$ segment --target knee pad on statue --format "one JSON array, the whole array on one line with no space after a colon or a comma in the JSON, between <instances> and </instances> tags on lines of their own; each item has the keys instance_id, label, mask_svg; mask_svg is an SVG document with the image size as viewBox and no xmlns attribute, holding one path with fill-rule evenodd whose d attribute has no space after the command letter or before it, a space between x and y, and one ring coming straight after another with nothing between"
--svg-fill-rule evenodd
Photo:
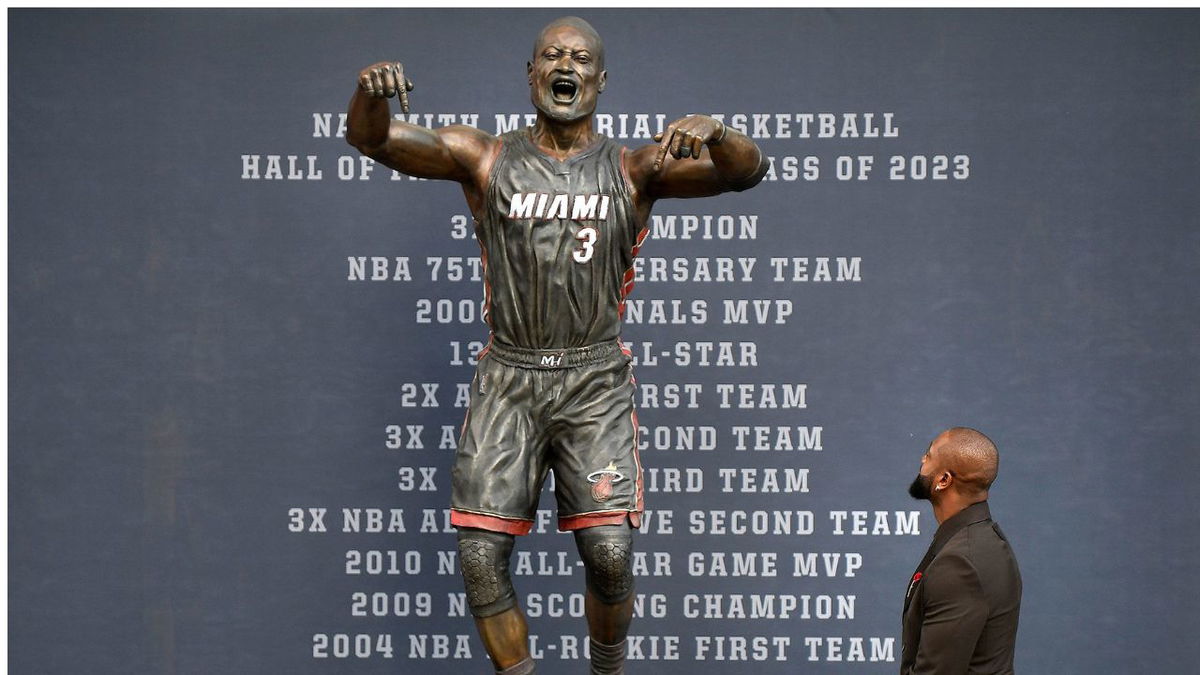
<instances>
[{"instance_id":1,"label":"knee pad on statue","mask_svg":"<svg viewBox=\"0 0 1200 675\"><path fill-rule=\"evenodd\" d=\"M470 529L460 529L458 535L459 558L466 591L467 601L473 615L482 618L499 614L515 606L516 599L508 568L514 541L513 535Z\"/></svg>"},{"instance_id":2,"label":"knee pad on statue","mask_svg":"<svg viewBox=\"0 0 1200 675\"><path fill-rule=\"evenodd\" d=\"M588 589L604 604L615 604L625 601L633 593L632 556L632 535L629 526L615 525L581 529L575 532L576 541L585 566Z\"/></svg>"}]
</instances>

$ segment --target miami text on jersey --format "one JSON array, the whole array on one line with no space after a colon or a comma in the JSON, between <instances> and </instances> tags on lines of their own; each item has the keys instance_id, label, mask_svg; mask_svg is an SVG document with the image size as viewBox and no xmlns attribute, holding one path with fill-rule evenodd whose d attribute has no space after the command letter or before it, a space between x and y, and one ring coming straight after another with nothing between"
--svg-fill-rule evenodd
<instances>
[{"instance_id":1,"label":"miami text on jersey","mask_svg":"<svg viewBox=\"0 0 1200 675\"><path fill-rule=\"evenodd\" d=\"M577 221L594 220L605 220L608 214L610 195L592 194L570 195L563 193L554 194L530 192L528 193L515 193L510 200L510 206L507 216L511 219L526 219L530 218L549 219L569 219Z\"/></svg>"}]
</instances>

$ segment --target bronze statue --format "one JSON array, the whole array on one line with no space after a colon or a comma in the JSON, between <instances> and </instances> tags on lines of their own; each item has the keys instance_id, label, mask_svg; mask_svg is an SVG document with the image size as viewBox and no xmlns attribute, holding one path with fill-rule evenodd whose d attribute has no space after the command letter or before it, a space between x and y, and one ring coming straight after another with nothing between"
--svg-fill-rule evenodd
<instances>
[{"instance_id":1,"label":"bronze statue","mask_svg":"<svg viewBox=\"0 0 1200 675\"><path fill-rule=\"evenodd\" d=\"M641 466L637 454L631 356L618 337L626 298L633 285L633 260L647 235L647 221L656 199L698 197L751 188L764 177L768 162L750 139L707 116L691 116L673 121L651 144L631 151L593 130L593 114L606 82L603 42L583 19L568 17L553 21L539 33L527 71L537 124L498 136L464 125L431 130L392 119L387 99L397 95L405 113L412 85L399 62L381 62L361 70L347 119L347 140L366 156L408 175L460 182L471 211L482 252L489 342L480 355L454 471L451 504L467 597L481 638L498 673L534 673L524 618L507 572L515 535L529 533L547 470L554 469L559 530L573 531L586 571L586 605L592 673L623 673L626 637L633 610L632 527L638 527L643 509Z\"/></svg>"}]
</instances>

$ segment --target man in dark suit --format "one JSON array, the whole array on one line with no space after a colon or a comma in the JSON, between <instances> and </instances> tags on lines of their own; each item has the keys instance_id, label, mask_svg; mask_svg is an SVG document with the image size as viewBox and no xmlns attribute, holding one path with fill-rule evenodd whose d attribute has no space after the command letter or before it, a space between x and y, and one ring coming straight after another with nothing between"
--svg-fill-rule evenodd
<instances>
[{"instance_id":1,"label":"man in dark suit","mask_svg":"<svg viewBox=\"0 0 1200 675\"><path fill-rule=\"evenodd\" d=\"M962 674L1012 674L1022 586L1016 559L997 523L992 522L986 498L998 471L998 452L993 442L977 430L959 427L942 432L931 444L922 459L920 472L908 490L914 498L930 500L939 527L927 552L910 581L904 603L901 675Z\"/></svg>"}]
</instances>

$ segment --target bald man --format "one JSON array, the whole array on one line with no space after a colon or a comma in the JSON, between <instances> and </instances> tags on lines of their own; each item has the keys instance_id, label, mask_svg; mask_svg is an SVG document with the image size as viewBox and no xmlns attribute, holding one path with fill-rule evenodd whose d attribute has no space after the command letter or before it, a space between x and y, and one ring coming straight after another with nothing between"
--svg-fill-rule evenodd
<instances>
[{"instance_id":1,"label":"bald man","mask_svg":"<svg viewBox=\"0 0 1200 675\"><path fill-rule=\"evenodd\" d=\"M1002 674L1012 673L1022 587L1017 561L1001 529L991 519L987 501L990 488L998 473L999 457L995 444L980 431L958 426L937 435L922 458L920 471L908 489L912 498L930 501L939 527L928 550L909 583L904 602L901 675Z\"/></svg>"},{"instance_id":2,"label":"bald man","mask_svg":"<svg viewBox=\"0 0 1200 675\"><path fill-rule=\"evenodd\" d=\"M524 675L534 672L525 621L508 571L515 537L530 533L547 471L554 471L559 530L572 531L585 569L585 604L592 675L621 675L634 602L632 530L641 523L644 484L638 454L631 353L619 339L626 298L634 283L633 261L647 236L650 210L658 199L699 197L749 189L763 179L769 164L755 142L718 120L696 114L667 124L654 143L629 150L594 130L594 110L607 82L602 39L585 20L568 16L551 22L538 34L526 72L536 124L498 136L464 125L430 130L392 118L387 98L397 97L406 113L411 85L399 62L380 62L361 71L347 118L347 140L367 156L408 175L459 182L472 213L483 262L488 346L481 352L453 472L450 521L458 530L460 561L468 601L482 640L499 674Z\"/></svg>"}]
</instances>

